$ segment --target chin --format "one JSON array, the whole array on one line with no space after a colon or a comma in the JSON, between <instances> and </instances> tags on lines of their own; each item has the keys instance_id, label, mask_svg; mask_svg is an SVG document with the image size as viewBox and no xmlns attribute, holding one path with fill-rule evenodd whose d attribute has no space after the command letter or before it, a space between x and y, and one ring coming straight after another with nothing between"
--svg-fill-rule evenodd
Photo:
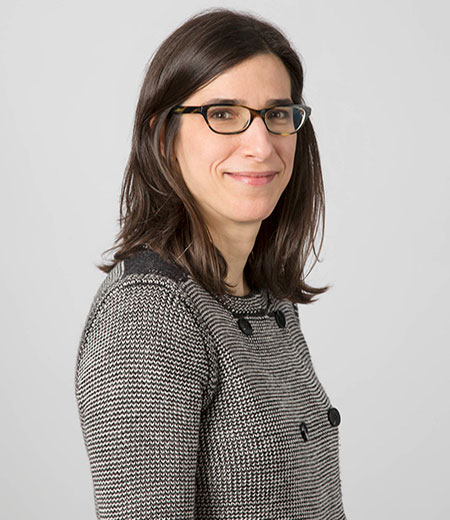
<instances>
[{"instance_id":1,"label":"chin","mask_svg":"<svg viewBox=\"0 0 450 520\"><path fill-rule=\"evenodd\" d=\"M239 222L260 222L270 216L273 210L273 207L269 210L261 211L242 211L242 207L241 210L233 214L229 219Z\"/></svg>"}]
</instances>

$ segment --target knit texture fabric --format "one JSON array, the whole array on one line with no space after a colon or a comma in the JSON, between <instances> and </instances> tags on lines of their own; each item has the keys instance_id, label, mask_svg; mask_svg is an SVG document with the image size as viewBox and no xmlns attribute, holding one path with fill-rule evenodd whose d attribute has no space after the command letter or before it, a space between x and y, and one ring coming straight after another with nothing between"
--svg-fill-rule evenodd
<instances>
[{"instance_id":1,"label":"knit texture fabric","mask_svg":"<svg viewBox=\"0 0 450 520\"><path fill-rule=\"evenodd\" d=\"M338 427L340 416L317 378L300 325L298 307L288 300L276 300L268 289L261 289L242 297L227 295L221 300L204 289L181 269L166 262L155 251L144 249L117 264L108 274L95 295L83 329L77 355L75 375L75 392L83 436L91 470L97 519L115 520L345 520L340 481Z\"/></svg>"}]
</instances>

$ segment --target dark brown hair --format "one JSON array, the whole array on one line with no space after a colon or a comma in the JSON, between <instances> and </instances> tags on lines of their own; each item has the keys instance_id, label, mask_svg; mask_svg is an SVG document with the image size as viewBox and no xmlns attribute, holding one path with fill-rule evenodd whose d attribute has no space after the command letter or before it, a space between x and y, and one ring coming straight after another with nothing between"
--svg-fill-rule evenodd
<instances>
[{"instance_id":1,"label":"dark brown hair","mask_svg":"<svg viewBox=\"0 0 450 520\"><path fill-rule=\"evenodd\" d=\"M219 296L230 292L230 285L226 283L227 265L223 255L214 245L208 229L183 178L177 162L172 159L174 141L177 133L179 118L172 117L171 110L219 74L249 58L262 53L272 53L283 61L291 80L291 96L294 103L303 103L303 69L298 55L280 29L252 14L228 9L213 8L199 13L182 24L162 43L150 62L142 85L136 110L131 149L122 186L120 206L120 230L115 241L118 245L107 250L118 249L109 265L96 265L106 274L119 262L144 247L149 247L160 254L165 260L181 267L208 291ZM267 287L278 299L286 298L296 303L312 303L314 295L325 292L330 286L315 288L306 284L305 266L312 249L316 258L311 269L319 259L314 245L321 218L323 231L318 253L322 248L325 215L324 192L319 154L313 127L309 118L297 135L297 143L292 176L271 215L263 221L244 270L245 278L251 290Z\"/></svg>"}]
</instances>

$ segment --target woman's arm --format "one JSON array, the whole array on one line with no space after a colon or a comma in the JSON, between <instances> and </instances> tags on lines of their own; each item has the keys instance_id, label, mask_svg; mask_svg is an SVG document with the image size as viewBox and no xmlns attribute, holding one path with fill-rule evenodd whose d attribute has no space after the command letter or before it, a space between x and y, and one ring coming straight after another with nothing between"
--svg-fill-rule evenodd
<instances>
[{"instance_id":1,"label":"woman's arm","mask_svg":"<svg viewBox=\"0 0 450 520\"><path fill-rule=\"evenodd\" d=\"M194 519L195 495L195 480L200 420L203 400L208 383L208 357L194 315L176 293L157 283L135 282L128 284L125 280L112 290L102 302L88 330L83 334L76 374L76 393L83 434L91 468L97 517L106 520Z\"/></svg>"}]
</instances>

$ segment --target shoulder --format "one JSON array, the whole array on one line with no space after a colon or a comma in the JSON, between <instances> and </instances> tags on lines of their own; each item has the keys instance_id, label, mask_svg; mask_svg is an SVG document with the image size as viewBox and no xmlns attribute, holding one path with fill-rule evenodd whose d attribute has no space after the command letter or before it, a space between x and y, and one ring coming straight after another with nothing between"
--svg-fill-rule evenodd
<instances>
[{"instance_id":1,"label":"shoulder","mask_svg":"<svg viewBox=\"0 0 450 520\"><path fill-rule=\"evenodd\" d=\"M79 357L84 352L88 343L95 343L101 335L105 340L104 348L111 343L116 336L123 335L123 345L132 337L141 338L140 344L157 341L163 338L172 342L174 348L181 348L186 341L195 343L200 350L206 350L208 357L213 356L211 333L199 308L199 302L186 288L186 273L176 266L170 264L161 258L156 252L149 250L142 250L132 256L121 261L109 272L95 293L79 339Z\"/></svg>"},{"instance_id":2,"label":"shoulder","mask_svg":"<svg viewBox=\"0 0 450 520\"><path fill-rule=\"evenodd\" d=\"M156 274L167 278L175 282L178 282L186 280L187 274L177 266L170 263L165 260L155 251L146 248L140 250L133 255L123 260L123 276L134 275L139 275Z\"/></svg>"},{"instance_id":3,"label":"shoulder","mask_svg":"<svg viewBox=\"0 0 450 520\"><path fill-rule=\"evenodd\" d=\"M183 289L183 284L187 274L178 267L167 262L155 251L143 248L131 256L119 262L115 266L106 276L94 295L84 328L87 329L98 313L108 305L130 305L134 302L142 306L146 303L155 307L167 305L169 298L173 303L183 301L186 307L194 311L193 306Z\"/></svg>"},{"instance_id":4,"label":"shoulder","mask_svg":"<svg viewBox=\"0 0 450 520\"><path fill-rule=\"evenodd\" d=\"M159 365L146 372L170 370L182 373L180 364L196 372L206 388L212 372L211 365L214 358L210 333L191 298L184 289L185 274L175 266L170 265L153 252L144 250L129 258L120 261L108 274L96 292L83 329L79 344L76 371L76 387L80 388L93 367L107 367L111 371L115 366L118 372L141 370L143 359Z\"/></svg>"}]
</instances>

